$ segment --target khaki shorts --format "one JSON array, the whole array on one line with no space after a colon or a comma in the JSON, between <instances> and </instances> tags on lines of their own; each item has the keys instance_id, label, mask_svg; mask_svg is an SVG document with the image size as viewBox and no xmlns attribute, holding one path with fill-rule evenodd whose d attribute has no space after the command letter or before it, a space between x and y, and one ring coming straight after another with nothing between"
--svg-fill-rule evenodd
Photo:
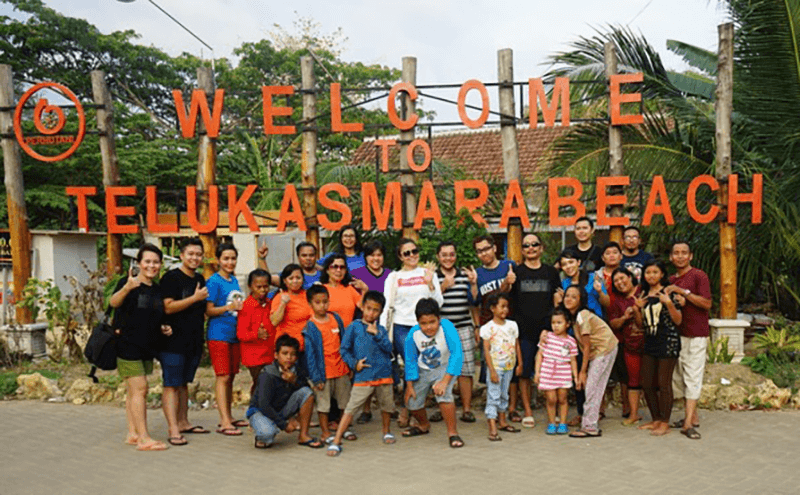
<instances>
[{"instance_id":1,"label":"khaki shorts","mask_svg":"<svg viewBox=\"0 0 800 495\"><path fill-rule=\"evenodd\" d=\"M318 412L326 413L330 412L331 404L331 397L335 398L340 408L349 403L352 385L348 374L343 376L326 380L324 387L322 391L314 390Z\"/></svg>"},{"instance_id":2,"label":"khaki shorts","mask_svg":"<svg viewBox=\"0 0 800 495\"><path fill-rule=\"evenodd\" d=\"M145 376L152 373L154 364L152 359L146 360L136 360L134 361L117 358L117 367L120 377L125 378L139 376Z\"/></svg>"},{"instance_id":3,"label":"khaki shorts","mask_svg":"<svg viewBox=\"0 0 800 495\"><path fill-rule=\"evenodd\" d=\"M353 386L350 395L350 399L345 409L345 413L351 415L360 410L369 399L374 391L381 411L389 413L394 412L394 408L393 384L384 384L375 386Z\"/></svg>"},{"instance_id":4,"label":"khaki shorts","mask_svg":"<svg viewBox=\"0 0 800 495\"><path fill-rule=\"evenodd\" d=\"M707 355L708 337L685 337L681 336L681 349L678 361L673 372L673 390L675 399L684 398L691 400L699 400L701 393L705 366Z\"/></svg>"}]
</instances>

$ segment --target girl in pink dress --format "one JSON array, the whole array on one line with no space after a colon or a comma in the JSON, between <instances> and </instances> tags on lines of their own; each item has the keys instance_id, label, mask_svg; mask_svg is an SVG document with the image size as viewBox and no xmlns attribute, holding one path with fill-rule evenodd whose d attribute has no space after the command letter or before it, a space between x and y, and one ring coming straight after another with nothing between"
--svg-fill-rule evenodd
<instances>
[{"instance_id":1,"label":"girl in pink dress","mask_svg":"<svg viewBox=\"0 0 800 495\"><path fill-rule=\"evenodd\" d=\"M568 434L568 428L565 422L568 412L568 404L567 397L573 378L577 382L577 364L576 357L578 353L577 341L567 333L571 323L571 315L564 309L556 307L551 316L551 327L553 332L539 343L540 351L536 356L534 381L540 391L545 391L548 420L547 435ZM557 426L555 421L557 404L559 408L560 424Z\"/></svg>"}]
</instances>

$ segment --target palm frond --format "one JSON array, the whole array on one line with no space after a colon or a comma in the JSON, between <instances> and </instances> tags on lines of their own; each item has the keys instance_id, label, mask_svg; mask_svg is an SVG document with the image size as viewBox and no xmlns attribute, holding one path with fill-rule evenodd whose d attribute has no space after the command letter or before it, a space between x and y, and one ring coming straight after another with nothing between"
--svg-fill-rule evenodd
<instances>
[{"instance_id":1,"label":"palm frond","mask_svg":"<svg viewBox=\"0 0 800 495\"><path fill-rule=\"evenodd\" d=\"M708 76L715 76L717 72L717 55L707 50L676 40L667 40L666 44L667 49L676 54L681 56L684 61L691 66L700 70Z\"/></svg>"}]
</instances>

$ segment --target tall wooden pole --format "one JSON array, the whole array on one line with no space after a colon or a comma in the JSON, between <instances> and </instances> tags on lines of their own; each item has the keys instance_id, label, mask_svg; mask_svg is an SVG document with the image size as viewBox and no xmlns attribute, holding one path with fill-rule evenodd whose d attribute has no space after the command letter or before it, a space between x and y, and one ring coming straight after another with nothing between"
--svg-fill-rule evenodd
<instances>
[{"instance_id":1,"label":"tall wooden pole","mask_svg":"<svg viewBox=\"0 0 800 495\"><path fill-rule=\"evenodd\" d=\"M14 93L12 68L3 63L0 67L0 107L9 108L0 110L0 134L2 134L2 146L4 162L5 186L6 190L12 261L13 266L14 300L21 301L24 287L32 274L31 259L31 242L26 207L24 199L24 184L22 170L22 164L19 146L14 136L13 119L14 108L16 104ZM16 307L16 319L18 323L24 324L32 322L32 314L28 309Z\"/></svg>"},{"instance_id":2,"label":"tall wooden pole","mask_svg":"<svg viewBox=\"0 0 800 495\"><path fill-rule=\"evenodd\" d=\"M624 176L623 159L622 134L621 128L613 126L609 120L609 171L611 176ZM614 44L608 41L604 46L604 56L606 77L610 80L611 76L617 74L617 57ZM623 236L623 226L615 226L611 228L609 239L610 240L621 244ZM611 211L611 216L623 216L623 211L622 206L618 205L613 205ZM616 191L612 191L612 194L621 194L622 192L619 187L615 187ZM611 114L610 103L609 99L609 119Z\"/></svg>"},{"instance_id":3,"label":"tall wooden pole","mask_svg":"<svg viewBox=\"0 0 800 495\"><path fill-rule=\"evenodd\" d=\"M499 98L500 110L502 155L505 181L519 180L520 176L519 165L519 154L516 131L513 74L513 51L509 49L500 49L498 53L498 66ZM508 246L507 257L518 263L522 262L522 226L520 220L515 218L509 224L507 234L507 242Z\"/></svg>"},{"instance_id":4,"label":"tall wooden pole","mask_svg":"<svg viewBox=\"0 0 800 495\"><path fill-rule=\"evenodd\" d=\"M400 181L404 191L403 195L404 209L404 221L403 236L409 238L418 240L418 234L412 227L416 214L416 201L412 190L414 179L408 162L407 151L410 143L415 137L415 126L409 130L400 132L400 152L399 159L401 174ZM416 68L417 61L416 57L402 57L402 81L416 86ZM404 119L416 112L416 104L403 91L400 98L401 102L401 111Z\"/></svg>"},{"instance_id":5,"label":"tall wooden pole","mask_svg":"<svg viewBox=\"0 0 800 495\"><path fill-rule=\"evenodd\" d=\"M737 268L736 245L736 227L727 222L728 185L727 181L732 172L731 155L731 119L733 103L733 42L734 28L732 22L718 26L719 42L718 69L715 107L716 121L716 177L721 186L718 192L718 199L720 207L719 223L720 233L720 271L721 285L720 318L725 319L737 319Z\"/></svg>"},{"instance_id":6,"label":"tall wooden pole","mask_svg":"<svg viewBox=\"0 0 800 495\"><path fill-rule=\"evenodd\" d=\"M305 189L303 195L303 215L307 223L306 240L316 246L317 252L321 252L319 233L317 222L317 209L315 189L317 185L316 174L317 152L317 123L314 119L316 118L316 103L314 61L311 56L302 56L301 63L303 112L304 128L302 134L302 185Z\"/></svg>"},{"instance_id":7,"label":"tall wooden pole","mask_svg":"<svg viewBox=\"0 0 800 495\"><path fill-rule=\"evenodd\" d=\"M103 182L104 188L119 185L120 181L118 166L118 159L115 147L113 116L114 112L113 101L107 86L104 72L97 70L91 72L91 78L94 102L102 107L97 107L97 117L103 176ZM109 278L123 271L122 238L121 234L107 233L107 274Z\"/></svg>"},{"instance_id":8,"label":"tall wooden pole","mask_svg":"<svg viewBox=\"0 0 800 495\"><path fill-rule=\"evenodd\" d=\"M209 217L209 187L215 184L216 168L216 139L209 138L201 119L200 126L199 154L196 186L198 191L198 213L201 223L207 222ZM204 247L204 265L203 274L205 278L209 278L215 271L216 266L215 253L217 244L216 229L209 233L199 235ZM213 96L215 91L215 84L213 71L207 67L201 67L197 69L198 87L206 92L206 96Z\"/></svg>"}]
</instances>

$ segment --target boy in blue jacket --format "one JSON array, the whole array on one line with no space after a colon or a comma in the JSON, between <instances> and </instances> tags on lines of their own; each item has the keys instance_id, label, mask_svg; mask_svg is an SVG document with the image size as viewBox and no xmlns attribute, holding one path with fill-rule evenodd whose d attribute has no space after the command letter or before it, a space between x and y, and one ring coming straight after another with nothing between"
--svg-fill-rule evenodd
<instances>
[{"instance_id":1,"label":"boy in blue jacket","mask_svg":"<svg viewBox=\"0 0 800 495\"><path fill-rule=\"evenodd\" d=\"M386 329L377 323L385 304L385 296L378 291L370 290L363 296L362 311L362 318L351 323L346 330L341 345L341 354L346 364L355 371L354 382L348 402L334 438L328 448L328 456L338 456L342 450L341 441L346 432L355 412L359 411L370 398L374 392L382 412L383 426L383 443L392 445L396 440L390 431L391 415L394 410L392 365L392 345Z\"/></svg>"},{"instance_id":2,"label":"boy in blue jacket","mask_svg":"<svg viewBox=\"0 0 800 495\"><path fill-rule=\"evenodd\" d=\"M351 385L350 369L343 359L340 350L345 328L341 319L335 312L329 312L329 292L325 286L315 283L305 293L313 314L303 331L305 342L305 358L310 380L313 384L322 437L329 444L333 441L334 437L329 428L328 423L331 406L331 398L335 398L339 405L348 404L350 397ZM344 438L348 440L356 440L356 435L351 431L345 431Z\"/></svg>"},{"instance_id":3,"label":"boy in blue jacket","mask_svg":"<svg viewBox=\"0 0 800 495\"><path fill-rule=\"evenodd\" d=\"M463 447L464 443L457 433L455 407L452 391L454 384L461 371L463 360L461 341L457 330L449 320L440 318L440 308L437 302L431 298L420 299L416 306L415 313L418 324L411 328L405 341L405 377L407 384L405 399L407 406L419 424L403 432L403 437L410 437L429 434L430 424L425 409L425 403L428 393L432 389L448 431L449 446L453 448Z\"/></svg>"},{"instance_id":4,"label":"boy in blue jacket","mask_svg":"<svg viewBox=\"0 0 800 495\"><path fill-rule=\"evenodd\" d=\"M275 346L275 361L262 369L246 415L255 433L255 448L267 448L271 446L276 435L282 430L288 433L299 430L298 444L314 448L320 448L324 445L320 440L310 437L308 433L314 402L313 394L300 367L296 365L300 342L288 335L282 335L277 340Z\"/></svg>"}]
</instances>

